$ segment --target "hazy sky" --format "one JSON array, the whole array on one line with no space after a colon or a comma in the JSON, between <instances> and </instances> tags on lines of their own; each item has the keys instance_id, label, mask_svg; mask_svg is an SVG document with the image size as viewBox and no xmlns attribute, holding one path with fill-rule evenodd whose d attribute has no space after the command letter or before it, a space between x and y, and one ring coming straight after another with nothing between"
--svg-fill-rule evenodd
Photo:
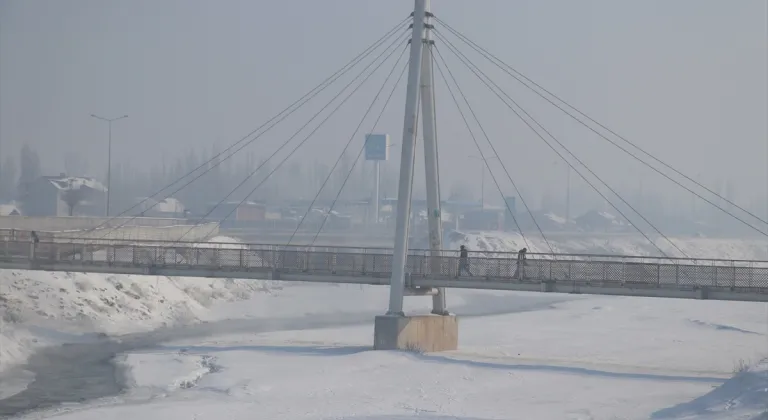
<instances>
[{"instance_id":1,"label":"hazy sky","mask_svg":"<svg viewBox=\"0 0 768 420\"><path fill-rule=\"evenodd\" d=\"M49 173L58 173L69 150L83 151L96 177L104 173L107 125L88 117L92 113L110 117L128 114L129 118L114 124L114 160L142 168L165 157L170 163L188 147L224 147L239 139L320 82L411 12L412 0L314 0L288 1L226 0L0 0L0 155L16 154L24 142L36 146ZM728 178L739 185L739 201L747 201L748 189L764 195L768 162L768 0L584 1L432 0L434 13L487 49L592 116L682 170L712 185ZM444 45L438 44L511 173L528 190L559 189L564 182L564 169L555 156L458 62ZM667 183L520 88L515 81L473 55L474 61L512 94L573 151L613 184L625 188L660 188ZM480 165L466 156L478 154L438 76L437 97L441 167L444 184L461 177L479 184ZM318 159L331 164L351 135L393 60L389 62L309 143L297 159ZM405 88L401 85L376 131L391 133L399 154ZM249 149L265 157L304 122L298 116ZM356 137L354 153L371 125L367 122ZM335 91L310 103L314 113Z\"/></svg>"}]
</instances>

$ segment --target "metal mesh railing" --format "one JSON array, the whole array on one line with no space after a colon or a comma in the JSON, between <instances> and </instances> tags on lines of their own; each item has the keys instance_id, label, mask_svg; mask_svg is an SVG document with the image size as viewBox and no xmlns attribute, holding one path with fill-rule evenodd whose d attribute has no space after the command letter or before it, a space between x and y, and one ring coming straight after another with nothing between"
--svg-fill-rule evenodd
<instances>
[{"instance_id":1,"label":"metal mesh railing","mask_svg":"<svg viewBox=\"0 0 768 420\"><path fill-rule=\"evenodd\" d=\"M67 244L74 246L82 246L86 245L98 247L114 246L119 247L151 247L188 248L223 248L274 251L323 252L361 254L392 254L392 248L380 248L345 246L317 246L295 245L210 242L159 240L67 238L48 238L44 232L37 232L40 240L39 246L43 247L53 244L60 246ZM721 259L704 259L600 254L528 253L528 258L532 260L581 261L595 262L596 261L629 263L703 265L722 265L748 267L768 266L768 261ZM516 253L496 251L469 251L469 260L508 259L516 261ZM14 235L4 235L0 230L0 240L9 242L23 250L27 249L30 240L29 231L16 231ZM429 256L432 251L419 249L409 249L409 255ZM445 257L458 257L458 250L442 250L436 252Z\"/></svg>"},{"instance_id":2,"label":"metal mesh railing","mask_svg":"<svg viewBox=\"0 0 768 420\"><path fill-rule=\"evenodd\" d=\"M406 269L412 278L436 278L466 281L537 282L550 281L585 285L683 289L699 287L742 289L768 293L768 265L758 261L698 260L638 257L596 256L565 256L555 255L530 257L521 267L515 254L506 254L502 257L473 256L467 260L469 272L459 273L460 258L452 252L443 252L444 256L433 257L422 251L409 252ZM287 273L323 274L358 276L389 276L392 270L392 255L380 249L321 247L294 247L240 244L236 247L210 247L193 244L145 244L113 243L109 244L42 242L35 244L15 242L4 247L0 243L0 260L32 259L39 263L157 267L230 271L276 270Z\"/></svg>"}]
</instances>

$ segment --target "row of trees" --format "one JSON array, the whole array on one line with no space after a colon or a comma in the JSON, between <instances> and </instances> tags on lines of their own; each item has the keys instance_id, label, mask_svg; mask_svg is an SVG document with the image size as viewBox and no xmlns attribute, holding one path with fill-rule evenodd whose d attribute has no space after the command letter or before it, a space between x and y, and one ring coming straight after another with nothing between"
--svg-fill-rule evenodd
<instances>
[{"instance_id":1,"label":"row of trees","mask_svg":"<svg viewBox=\"0 0 768 420\"><path fill-rule=\"evenodd\" d=\"M179 157L171 163L164 161L148 169L138 169L129 164L116 164L112 171L112 198L115 210L127 209L135 204L139 198L149 196L170 185L154 197L159 200L168 197L177 198L189 209L197 213L205 212L218 202L238 202L242 200L263 200L269 202L300 199L311 200L328 177L327 181L318 199L325 203L335 198L351 169L352 173L344 186L340 199L347 200L366 199L371 195L370 178L361 162L353 167L353 159L345 155L329 178L332 165L316 161L308 163L288 162L279 168L252 152L245 155L223 160L216 150L202 152L191 150L183 157Z\"/></svg>"},{"instance_id":2,"label":"row of trees","mask_svg":"<svg viewBox=\"0 0 768 420\"><path fill-rule=\"evenodd\" d=\"M329 179L318 198L323 202L329 202L335 198L351 169L352 174L347 181L340 199L345 200L361 200L370 198L372 191L372 166L363 161L355 163L354 156L344 155L332 174L328 176L334 162L288 162L273 173L275 166L252 152L224 160L215 149L210 151L189 150L183 155L172 160L166 159L150 167L138 167L128 163L115 163L112 169L111 189L112 215L134 206L140 198L147 197L170 185L154 197L160 200L167 197L177 198L194 213L205 213L216 203L221 201L262 200L269 202L296 199L311 200L327 178ZM26 183L42 175L54 175L61 171L42 169L38 153L32 146L24 145L17 157L8 156L0 163L0 201L7 202L18 198ZM650 219L660 222L673 219L675 215L702 220L719 225L730 225L730 218L713 207L698 200L693 200L690 209L671 209L660 195L641 190L627 196L641 213ZM66 156L62 162L66 174L73 176L94 177L105 183L107 168L100 168L97 174L89 170L89 161L83 156L74 152ZM381 191L382 197L394 197L397 191L397 165L390 163L382 165ZM450 186L444 191L443 198L464 201L478 200L477 188L459 183ZM533 207L561 213L565 206L563 194L553 195L549 193L529 202ZM587 208L596 208L592 197L574 185L571 203L571 217ZM736 199L735 185L727 182L718 188L723 195L732 201ZM492 185L486 185L486 194L490 203L496 194ZM762 211L760 203L747 203L756 211ZM714 200L727 209L733 207L720 200ZM612 211L607 205L602 205L605 210ZM532 194L522 191L526 198Z\"/></svg>"},{"instance_id":3,"label":"row of trees","mask_svg":"<svg viewBox=\"0 0 768 420\"><path fill-rule=\"evenodd\" d=\"M345 154L329 178L333 162L329 164L317 161L306 163L288 161L279 168L252 152L225 159L215 150L206 151L190 150L185 154L173 160L165 159L149 168L128 163L113 163L111 181L111 197L113 210L127 209L135 204L139 198L154 194L164 187L173 184L154 197L160 200L167 197L177 198L190 209L201 211L220 201L258 200L273 201L283 199L312 199L328 177L328 181L322 189L319 200L329 201L334 199L351 170L340 199L367 199L371 195L372 170L362 161L355 165L354 157ZM17 199L25 184L43 175L55 175L62 171L42 169L38 153L32 146L24 145L18 157L7 156L0 166L0 201L7 202ZM70 176L93 177L106 184L106 167L97 172L89 170L91 166L85 157L77 153L69 153L63 161L64 172ZM394 193L397 185L394 171L384 171L382 175L383 193L390 195Z\"/></svg>"},{"instance_id":4,"label":"row of trees","mask_svg":"<svg viewBox=\"0 0 768 420\"><path fill-rule=\"evenodd\" d=\"M28 182L38 178L41 174L41 166L39 156L36 150L28 145L24 145L21 150L18 159L10 156L4 159L0 164L0 201L10 201L16 198L21 188Z\"/></svg>"}]
</instances>

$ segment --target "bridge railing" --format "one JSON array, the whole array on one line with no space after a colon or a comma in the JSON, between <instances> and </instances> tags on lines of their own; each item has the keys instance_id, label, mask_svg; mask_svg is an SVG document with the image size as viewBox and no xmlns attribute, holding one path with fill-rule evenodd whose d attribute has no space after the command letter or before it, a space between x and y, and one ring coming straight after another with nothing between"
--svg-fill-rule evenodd
<instances>
[{"instance_id":1,"label":"bridge railing","mask_svg":"<svg viewBox=\"0 0 768 420\"><path fill-rule=\"evenodd\" d=\"M574 284L615 285L638 287L713 287L758 290L768 294L768 267L761 263L720 260L651 259L645 257L619 257L609 256L579 259L529 257L521 267L516 258L473 257L468 259L470 273L459 273L460 258L456 256L431 257L422 253L409 253L406 270L412 278L436 278L483 282L491 281L539 282L546 281L569 282ZM243 246L236 248L184 246L134 245L125 244L99 245L79 243L50 243L42 242L34 246L27 245L28 255L5 256L6 258L31 259L38 263L156 267L178 268L182 270L263 271L275 270L287 273L388 277L392 270L392 254L381 253L325 251Z\"/></svg>"},{"instance_id":2,"label":"bridge railing","mask_svg":"<svg viewBox=\"0 0 768 420\"><path fill-rule=\"evenodd\" d=\"M54 243L59 247L69 246L76 247L81 246L102 248L107 246L124 247L140 246L141 247L152 246L174 248L224 248L269 251L320 252L371 254L392 254L392 248L343 246L262 244L235 242L210 242L188 241L109 239L48 238L38 233L41 241L38 245L44 248ZM527 254L529 259L567 261L612 261L626 263L649 263L707 265L725 265L741 267L768 267L768 261L729 259L695 258L684 258L630 255L562 253L532 253ZM17 232L16 236L10 237L0 236L0 240L5 241L6 248L14 249L16 253L24 254L28 252L28 245L30 241L29 232ZM469 251L470 260L487 259L506 259L517 260L516 252L490 251ZM433 251L421 249L409 249L409 255L429 256ZM458 257L458 250L441 250L436 253L443 257ZM0 256L3 251L2 243L0 243Z\"/></svg>"}]
</instances>

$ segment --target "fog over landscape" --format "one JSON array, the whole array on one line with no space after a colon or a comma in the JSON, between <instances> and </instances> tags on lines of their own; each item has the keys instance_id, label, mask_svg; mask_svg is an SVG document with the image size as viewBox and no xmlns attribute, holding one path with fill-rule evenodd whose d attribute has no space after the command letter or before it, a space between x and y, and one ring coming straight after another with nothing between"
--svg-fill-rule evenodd
<instances>
[{"instance_id":1,"label":"fog over landscape","mask_svg":"<svg viewBox=\"0 0 768 420\"><path fill-rule=\"evenodd\" d=\"M768 0L578 0L292 0L0 0L0 418L78 420L258 419L305 420L768 420Z\"/></svg>"}]
</instances>

